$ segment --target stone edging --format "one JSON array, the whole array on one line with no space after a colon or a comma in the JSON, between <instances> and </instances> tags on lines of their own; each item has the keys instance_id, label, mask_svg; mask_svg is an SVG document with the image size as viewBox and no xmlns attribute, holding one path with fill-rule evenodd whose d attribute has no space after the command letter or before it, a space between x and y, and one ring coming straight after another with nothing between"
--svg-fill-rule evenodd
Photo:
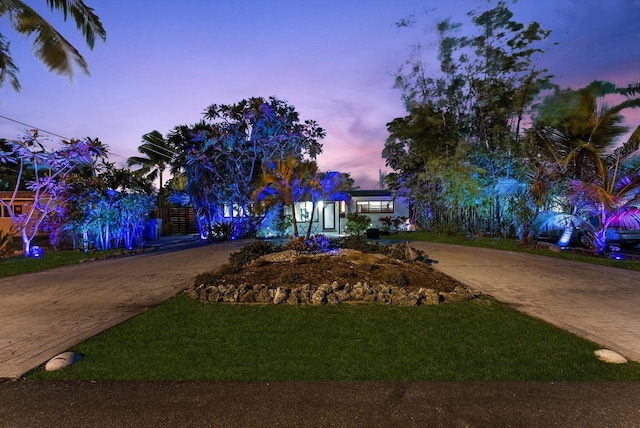
<instances>
[{"instance_id":1,"label":"stone edging","mask_svg":"<svg viewBox=\"0 0 640 428\"><path fill-rule=\"evenodd\" d=\"M342 285L335 281L331 284L325 283L317 287L307 284L296 287L270 287L264 284L252 285L245 283L238 285L227 284L217 285L194 284L187 291L188 295L196 299L213 302L305 305L339 304L349 302L377 302L405 306L432 305L452 302L469 300L480 296L480 292L460 285L451 292L438 292L432 289L420 288L417 292L383 284L377 284L371 285L359 282L354 285L346 284Z\"/></svg>"}]
</instances>

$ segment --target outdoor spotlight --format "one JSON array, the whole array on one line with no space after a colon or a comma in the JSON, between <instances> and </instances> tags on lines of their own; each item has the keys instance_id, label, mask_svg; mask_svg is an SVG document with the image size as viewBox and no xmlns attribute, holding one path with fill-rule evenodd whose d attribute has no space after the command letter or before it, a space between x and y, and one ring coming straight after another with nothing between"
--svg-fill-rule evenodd
<instances>
[{"instance_id":1,"label":"outdoor spotlight","mask_svg":"<svg viewBox=\"0 0 640 428\"><path fill-rule=\"evenodd\" d=\"M44 255L44 250L39 246L32 246L29 251L29 253L30 257L37 258L42 257L43 253Z\"/></svg>"}]
</instances>

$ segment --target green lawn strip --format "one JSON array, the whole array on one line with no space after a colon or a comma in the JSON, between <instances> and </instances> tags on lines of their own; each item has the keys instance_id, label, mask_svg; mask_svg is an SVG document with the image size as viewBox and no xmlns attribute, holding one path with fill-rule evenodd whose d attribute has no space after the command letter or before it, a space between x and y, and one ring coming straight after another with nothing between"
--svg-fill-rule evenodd
<instances>
[{"instance_id":1,"label":"green lawn strip","mask_svg":"<svg viewBox=\"0 0 640 428\"><path fill-rule=\"evenodd\" d=\"M627 260L615 260L602 256L598 257L588 254L581 254L567 251L557 252L518 244L515 240L508 238L503 239L494 237L486 237L482 236L472 240L463 236L439 234L430 232L420 231L421 232L401 233L389 237L395 240L408 241L421 241L486 248L490 248L499 250L520 252L575 261L620 268L629 270L640 271L640 262Z\"/></svg>"},{"instance_id":2,"label":"green lawn strip","mask_svg":"<svg viewBox=\"0 0 640 428\"><path fill-rule=\"evenodd\" d=\"M237 305L204 303L181 295L72 348L85 356L79 363L58 372L31 371L27 379L92 380L270 380L358 380L547 381L640 380L640 364L632 362L622 365L612 365L601 362L592 355L598 346L512 309L494 300L486 298L460 303L435 306L405 307L371 304L325 306Z\"/></svg>"},{"instance_id":3,"label":"green lawn strip","mask_svg":"<svg viewBox=\"0 0 640 428\"><path fill-rule=\"evenodd\" d=\"M79 251L73 251L68 250L64 251L46 251L43 256L39 258L13 257L0 259L0 278L29 273L37 272L64 266L76 264L81 260L95 258L121 252L121 250L115 250L98 252L89 254Z\"/></svg>"}]
</instances>

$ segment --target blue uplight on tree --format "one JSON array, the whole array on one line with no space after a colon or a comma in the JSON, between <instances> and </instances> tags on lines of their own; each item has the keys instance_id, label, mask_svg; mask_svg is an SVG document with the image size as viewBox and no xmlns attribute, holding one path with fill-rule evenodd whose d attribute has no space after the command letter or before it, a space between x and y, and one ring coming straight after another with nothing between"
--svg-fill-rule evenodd
<instances>
[{"instance_id":1,"label":"blue uplight on tree","mask_svg":"<svg viewBox=\"0 0 640 428\"><path fill-rule=\"evenodd\" d=\"M39 246L32 246L29 251L29 257L36 258L40 258L44 254L44 250Z\"/></svg>"}]
</instances>

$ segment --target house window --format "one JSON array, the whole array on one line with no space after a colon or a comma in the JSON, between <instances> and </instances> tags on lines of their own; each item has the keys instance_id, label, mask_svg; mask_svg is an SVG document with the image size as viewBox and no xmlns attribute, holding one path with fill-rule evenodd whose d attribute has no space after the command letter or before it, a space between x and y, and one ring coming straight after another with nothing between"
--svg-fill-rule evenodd
<instances>
[{"instance_id":1,"label":"house window","mask_svg":"<svg viewBox=\"0 0 640 428\"><path fill-rule=\"evenodd\" d=\"M299 221L304 222L309 222L311 218L311 213L313 206L312 202L299 202ZM318 210L316 209L313 214L313 221L316 222L318 221Z\"/></svg>"},{"instance_id":2,"label":"house window","mask_svg":"<svg viewBox=\"0 0 640 428\"><path fill-rule=\"evenodd\" d=\"M233 217L236 218L240 217L244 217L243 208L236 204L233 204ZM231 216L231 206L225 204L224 207L224 217L226 218L230 218Z\"/></svg>"},{"instance_id":3,"label":"house window","mask_svg":"<svg viewBox=\"0 0 640 428\"><path fill-rule=\"evenodd\" d=\"M21 215L23 212L23 206L21 205L13 205L12 208L14 214L17 215ZM10 217L9 211L8 211L7 207L1 207L3 208L0 212L0 217Z\"/></svg>"},{"instance_id":4,"label":"house window","mask_svg":"<svg viewBox=\"0 0 640 428\"><path fill-rule=\"evenodd\" d=\"M394 213L394 201L356 201L356 208L357 212L362 213Z\"/></svg>"}]
</instances>

